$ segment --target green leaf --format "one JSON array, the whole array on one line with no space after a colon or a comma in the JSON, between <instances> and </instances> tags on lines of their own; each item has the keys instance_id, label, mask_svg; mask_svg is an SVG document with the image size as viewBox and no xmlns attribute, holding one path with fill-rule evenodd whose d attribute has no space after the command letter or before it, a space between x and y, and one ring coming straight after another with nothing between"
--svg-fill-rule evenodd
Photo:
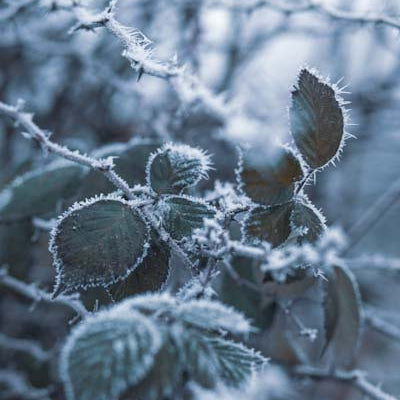
<instances>
[{"instance_id":1,"label":"green leaf","mask_svg":"<svg viewBox=\"0 0 400 400\"><path fill-rule=\"evenodd\" d=\"M58 204L64 200L71 198L77 190L81 178L86 171L83 167L64 162L54 162L46 167L29 172L17 178L0 193L0 216L6 219L15 220L25 219L34 216L40 216L55 211Z\"/></svg>"},{"instance_id":2,"label":"green leaf","mask_svg":"<svg viewBox=\"0 0 400 400\"><path fill-rule=\"evenodd\" d=\"M276 157L269 158L257 156L251 153L243 155L243 167L240 173L241 179L243 183L243 191L255 202L264 205L274 205L284 203L291 200L294 194L295 184L303 178L303 173L300 162L292 152L283 148L278 148Z\"/></svg>"},{"instance_id":3,"label":"green leaf","mask_svg":"<svg viewBox=\"0 0 400 400\"><path fill-rule=\"evenodd\" d=\"M158 194L180 194L183 190L195 185L203 178L209 177L207 173L210 168L210 157L201 150L187 145L166 144L150 157L148 164L147 178L149 186Z\"/></svg>"},{"instance_id":4,"label":"green leaf","mask_svg":"<svg viewBox=\"0 0 400 400\"><path fill-rule=\"evenodd\" d=\"M152 140L140 139L135 139L127 143L116 143L104 146L93 153L94 157L105 157L114 156L115 171L131 186L138 184L146 184L146 164L149 156L160 147L160 142ZM79 198L86 198L101 194L107 194L116 190L114 185L103 175L97 171L91 170L85 178L82 183L79 194Z\"/></svg>"},{"instance_id":5,"label":"green leaf","mask_svg":"<svg viewBox=\"0 0 400 400\"><path fill-rule=\"evenodd\" d=\"M328 281L325 287L324 308L326 348L332 340L335 344L334 361L335 365L346 365L350 363L358 346L362 326L361 299L357 283L351 271L343 266L336 265L327 271L327 275Z\"/></svg>"},{"instance_id":6,"label":"green leaf","mask_svg":"<svg viewBox=\"0 0 400 400\"><path fill-rule=\"evenodd\" d=\"M300 202L296 202L291 215L291 222L293 226L299 233L298 241L300 244L304 242L315 242L323 232L325 228L325 222L324 218L320 212L311 204L304 204Z\"/></svg>"},{"instance_id":7,"label":"green leaf","mask_svg":"<svg viewBox=\"0 0 400 400\"><path fill-rule=\"evenodd\" d=\"M213 331L225 330L235 334L243 334L251 332L251 325L244 315L230 307L216 301L204 300L192 300L182 303L177 310L177 317L189 325L198 329L210 330Z\"/></svg>"},{"instance_id":8,"label":"green leaf","mask_svg":"<svg viewBox=\"0 0 400 400\"><path fill-rule=\"evenodd\" d=\"M161 200L158 204L163 224L165 228L173 238L178 240L191 235L194 229L202 227L204 218L214 218L216 211L215 209L199 199L192 198L185 196L170 196Z\"/></svg>"},{"instance_id":9,"label":"green leaf","mask_svg":"<svg viewBox=\"0 0 400 400\"><path fill-rule=\"evenodd\" d=\"M114 299L118 301L126 297L150 291L158 291L166 281L170 272L170 248L158 237L157 233L153 231L151 234L151 239L150 246L142 263L124 280L110 287L109 291Z\"/></svg>"},{"instance_id":10,"label":"green leaf","mask_svg":"<svg viewBox=\"0 0 400 400\"><path fill-rule=\"evenodd\" d=\"M292 105L290 111L290 116L291 132L297 147L308 165L314 169L322 167L334 158L337 154L342 144L344 129L343 113L340 104L335 95L335 90L305 68L300 73L298 80L298 85L292 93Z\"/></svg>"},{"instance_id":11,"label":"green leaf","mask_svg":"<svg viewBox=\"0 0 400 400\"><path fill-rule=\"evenodd\" d=\"M284 242L289 236L291 231L290 222L290 218L293 207L292 201L281 205L277 205L268 207L258 207L252 210L245 221L245 232L250 237L269 242L274 247L278 246Z\"/></svg>"},{"instance_id":12,"label":"green leaf","mask_svg":"<svg viewBox=\"0 0 400 400\"><path fill-rule=\"evenodd\" d=\"M218 372L224 383L229 386L238 386L247 380L256 371L261 369L267 363L267 359L252 349L247 348L242 344L216 337L208 339L208 341L215 353L218 361Z\"/></svg>"},{"instance_id":13,"label":"green leaf","mask_svg":"<svg viewBox=\"0 0 400 400\"><path fill-rule=\"evenodd\" d=\"M161 345L161 338L157 328L151 320L132 310L128 312L124 309L119 312L117 308L108 311L104 311L86 320L77 327L69 337L62 351L60 365L61 377L64 383L68 400L118 400L120 396L129 386L134 385L143 379L153 365L155 357Z\"/></svg>"},{"instance_id":14,"label":"green leaf","mask_svg":"<svg viewBox=\"0 0 400 400\"><path fill-rule=\"evenodd\" d=\"M50 246L58 273L57 280L57 291L81 287L100 286L98 285L108 286L115 282L124 278L140 264L146 254L149 238L149 228L139 212L122 200L114 197L109 196L96 198L74 205L61 217L53 231Z\"/></svg>"},{"instance_id":15,"label":"green leaf","mask_svg":"<svg viewBox=\"0 0 400 400\"><path fill-rule=\"evenodd\" d=\"M237 280L233 279L229 273L224 272L221 278L221 286L220 297L223 302L232 306L236 309L242 312L251 320L254 325L263 331L269 328L273 321L276 309L276 303L262 298L261 289L256 291L248 287L240 284ZM236 256L233 259L231 266L242 280L243 279L253 284L259 283L255 271L259 266L258 261L249 258Z\"/></svg>"}]
</instances>

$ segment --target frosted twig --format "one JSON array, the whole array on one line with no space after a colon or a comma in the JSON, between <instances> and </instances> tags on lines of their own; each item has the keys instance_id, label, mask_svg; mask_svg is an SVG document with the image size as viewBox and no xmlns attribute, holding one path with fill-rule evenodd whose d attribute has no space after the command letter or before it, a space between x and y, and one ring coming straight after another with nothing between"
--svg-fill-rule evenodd
<instances>
[{"instance_id":1,"label":"frosted twig","mask_svg":"<svg viewBox=\"0 0 400 400\"><path fill-rule=\"evenodd\" d=\"M400 328L386 321L377 315L377 311L369 307L364 307L364 317L367 324L373 329L390 338L395 340L400 341Z\"/></svg>"},{"instance_id":2,"label":"frosted twig","mask_svg":"<svg viewBox=\"0 0 400 400\"><path fill-rule=\"evenodd\" d=\"M400 179L398 179L372 204L362 216L359 221L356 222L349 231L348 234L350 238L346 251L347 251L354 247L383 216L400 198Z\"/></svg>"},{"instance_id":3,"label":"frosted twig","mask_svg":"<svg viewBox=\"0 0 400 400\"><path fill-rule=\"evenodd\" d=\"M165 63L154 58L150 47L151 43L144 34L135 29L124 26L115 19L114 10L115 2L109 5L103 12L96 14L92 14L86 9L81 9L75 14L79 22L72 28L71 32L79 30L93 30L100 27L104 27L111 33L120 40L124 48L123 54L128 60L134 70L138 72L138 79L145 74L166 80L170 82L183 102L190 105L201 104L211 113L224 123L233 114L233 110L223 102L222 97L214 95L197 77L191 74L183 67L177 66L175 62Z\"/></svg>"},{"instance_id":4,"label":"frosted twig","mask_svg":"<svg viewBox=\"0 0 400 400\"><path fill-rule=\"evenodd\" d=\"M369 13L362 13L340 10L332 6L326 4L320 0L309 0L299 6L294 6L273 0L260 0L245 4L236 3L229 0L212 0L209 4L224 6L236 10L248 13L251 13L261 8L269 8L287 15L309 12L316 12L322 15L324 15L334 20L343 21L353 23L379 25L383 25L400 30L400 19Z\"/></svg>"},{"instance_id":5,"label":"frosted twig","mask_svg":"<svg viewBox=\"0 0 400 400\"><path fill-rule=\"evenodd\" d=\"M32 340L22 339L10 337L1 333L0 334L0 348L26 353L38 361L41 362L47 361L50 357L50 353L45 350L36 342Z\"/></svg>"},{"instance_id":6,"label":"frosted twig","mask_svg":"<svg viewBox=\"0 0 400 400\"><path fill-rule=\"evenodd\" d=\"M358 271L369 271L384 272L393 273L397 274L400 273L400 258L393 257L389 257L379 254L366 254L358 257L348 258L344 259L345 263L353 270Z\"/></svg>"},{"instance_id":7,"label":"frosted twig","mask_svg":"<svg viewBox=\"0 0 400 400\"><path fill-rule=\"evenodd\" d=\"M347 371L343 370L327 370L305 366L294 367L293 372L297 375L318 380L331 380L347 382L354 386L364 394L375 400L398 400L398 398L385 392L378 386L373 384L366 379L364 372L356 370Z\"/></svg>"},{"instance_id":8,"label":"frosted twig","mask_svg":"<svg viewBox=\"0 0 400 400\"><path fill-rule=\"evenodd\" d=\"M2 388L1 399L13 399L18 398L30 400L50 400L50 389L46 388L36 388L32 387L23 374L19 372L12 370L0 370L0 385Z\"/></svg>"},{"instance_id":9,"label":"frosted twig","mask_svg":"<svg viewBox=\"0 0 400 400\"><path fill-rule=\"evenodd\" d=\"M17 279L7 274L6 268L0 268L0 284L36 302L43 301L47 303L58 304L63 305L73 310L82 317L86 317L89 313L86 309L81 301L75 296L62 295L62 294L55 298L53 298L51 294L39 288L32 284L28 284Z\"/></svg>"},{"instance_id":10,"label":"frosted twig","mask_svg":"<svg viewBox=\"0 0 400 400\"><path fill-rule=\"evenodd\" d=\"M0 102L0 113L7 115L20 124L27 130L27 136L37 141L45 151L49 151L75 163L97 170L105 175L113 185L120 189L129 200L136 200L135 195L125 180L115 172L113 159L112 157L104 158L95 158L81 153L77 150L73 151L64 146L55 143L50 140L48 135L33 122L33 115L22 110L23 105L11 106L4 103ZM193 269L193 264L175 241L170 236L167 232L166 232L154 222L154 218L151 212L144 210L144 214L160 234L161 238L165 240L177 253L186 265ZM137 189L141 190L141 186L133 189Z\"/></svg>"}]
</instances>

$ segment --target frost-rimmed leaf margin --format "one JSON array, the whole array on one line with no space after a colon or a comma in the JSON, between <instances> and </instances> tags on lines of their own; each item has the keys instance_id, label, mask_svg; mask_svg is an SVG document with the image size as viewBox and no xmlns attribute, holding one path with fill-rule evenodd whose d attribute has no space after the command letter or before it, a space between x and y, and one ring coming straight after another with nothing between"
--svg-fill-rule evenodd
<instances>
[{"instance_id":1,"label":"frost-rimmed leaf margin","mask_svg":"<svg viewBox=\"0 0 400 400\"><path fill-rule=\"evenodd\" d=\"M118 396L127 388L143 379L152 367L154 362L154 358L162 345L162 338L154 322L138 311L128 307L125 301L113 308L102 311L88 317L76 327L68 337L61 351L59 362L59 374L64 386L66 396L68 400L81 400L81 397L76 397L74 393L73 384L70 378L69 367L69 357L78 339L85 334L92 323L98 323L112 321L117 321L131 323L133 319L146 327L147 331L153 339L151 348L146 347L147 355L142 361L141 365L142 371L127 382L118 384L124 386L119 388L113 397L104 398L104 394L100 399L107 400L117 400ZM85 397L84 400L90 400ZM88 373L92 373L91 369Z\"/></svg>"},{"instance_id":2,"label":"frost-rimmed leaf margin","mask_svg":"<svg viewBox=\"0 0 400 400\"><path fill-rule=\"evenodd\" d=\"M194 229L203 227L203 224L199 225L194 225L191 229L191 233L185 232L173 232L170 225L170 221L168 221L168 216L171 210L171 208L167 203L175 199L179 199L184 200L191 203L200 205L204 207L209 213L208 215L204 216L203 221L207 218L219 218L219 212L217 208L211 205L201 198L196 197L182 194L180 195L166 195L161 198L158 202L156 208L159 215L162 221L164 222L165 228L172 237L177 240L181 240L185 237L189 237L193 233Z\"/></svg>"},{"instance_id":3,"label":"frost-rimmed leaf margin","mask_svg":"<svg viewBox=\"0 0 400 400\"><path fill-rule=\"evenodd\" d=\"M327 227L326 222L326 218L323 214L321 210L316 207L312 202L308 200L307 196L304 195L298 198L297 198L290 216L290 222L291 234L298 236L298 243L301 244L305 241L314 242L325 231ZM320 226L315 229L311 232L310 226L299 226L296 221L296 214L300 209L306 210L306 212L310 212L309 219L310 220L314 218L317 219ZM315 222L315 220L311 222Z\"/></svg>"},{"instance_id":4,"label":"frost-rimmed leaf margin","mask_svg":"<svg viewBox=\"0 0 400 400\"><path fill-rule=\"evenodd\" d=\"M146 218L142 214L138 208L135 208L135 201L128 201L120 197L117 192L106 195L102 194L74 203L71 207L58 217L56 223L50 233L50 237L48 249L53 256L53 265L56 270L56 280L53 292L54 297L66 289L67 291L100 286L107 287L118 282L123 280L142 263L148 252L151 228ZM146 228L146 239L143 248L143 252L137 259L133 266L127 269L125 274L118 277L107 283L100 283L90 282L84 285L72 285L67 288L63 285L62 280L64 268L62 260L58 257L58 248L56 244L56 238L59 232L59 227L62 222L74 212L94 204L100 201L108 201L106 200L117 201L134 209L141 216Z\"/></svg>"},{"instance_id":5,"label":"frost-rimmed leaf margin","mask_svg":"<svg viewBox=\"0 0 400 400\"><path fill-rule=\"evenodd\" d=\"M162 194L178 194L182 192L182 190L195 186L203 179L208 179L208 172L212 167L211 156L201 149L197 147L193 147L185 144L180 144L169 142L160 147L160 148L150 155L146 167L146 182L149 189L155 193ZM158 193L153 187L151 179L151 168L153 163L157 157L169 152L175 152L177 156L187 157L187 161L197 160L199 168L197 171L196 177L192 175L192 181L182 184L182 188L176 192L172 191L168 193Z\"/></svg>"},{"instance_id":6,"label":"frost-rimmed leaf margin","mask_svg":"<svg viewBox=\"0 0 400 400\"><path fill-rule=\"evenodd\" d=\"M191 300L183 302L179 305L176 311L177 317L186 323L199 329L212 330L221 330L240 335L247 334L255 330L251 325L248 319L241 312L236 310L233 308L215 300L211 301L206 299L200 299L198 300Z\"/></svg>"},{"instance_id":7,"label":"frost-rimmed leaf margin","mask_svg":"<svg viewBox=\"0 0 400 400\"><path fill-rule=\"evenodd\" d=\"M39 177L44 174L54 172L68 168L76 169L76 174L80 181L90 170L89 168L64 159L59 159L41 167L35 168L13 179L0 193L0 215L5 211L7 214L7 207L13 204L13 190L20 187L26 182ZM78 189L79 183L75 179L67 184L70 186L72 182L76 187L76 189L70 187L67 192L69 198L73 196ZM39 212L35 212L31 210L29 213L25 213L22 217L26 218L38 215L42 215L49 212L47 209ZM57 197L57 201L61 200Z\"/></svg>"},{"instance_id":8,"label":"frost-rimmed leaf margin","mask_svg":"<svg viewBox=\"0 0 400 400\"><path fill-rule=\"evenodd\" d=\"M294 140L291 124L291 115L293 104L293 94L299 89L294 85L291 94L291 103L287 110L288 114L289 128L296 150L296 154L300 157L304 164L313 171L321 171L330 165L335 163L339 158L348 139L356 137L347 131L350 121L349 111L345 106L350 103L341 96L346 93L343 88L339 87L338 83L332 83L329 77L324 77L317 69L306 64L304 64L298 69L298 73L296 75L296 84L297 84L302 73L305 72L313 76L322 84L330 88L334 93L334 97L340 109L342 115L343 123L342 135L336 154L332 157L324 164L316 168L310 167L304 157Z\"/></svg>"}]
</instances>

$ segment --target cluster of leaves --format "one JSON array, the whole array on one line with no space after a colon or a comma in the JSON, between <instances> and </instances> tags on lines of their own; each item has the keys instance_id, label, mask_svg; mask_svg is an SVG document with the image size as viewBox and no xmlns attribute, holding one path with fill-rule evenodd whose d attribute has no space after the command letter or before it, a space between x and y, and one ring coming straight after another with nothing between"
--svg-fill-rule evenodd
<instances>
[{"instance_id":1,"label":"cluster of leaves","mask_svg":"<svg viewBox=\"0 0 400 400\"><path fill-rule=\"evenodd\" d=\"M236 235L234 226L239 222L242 228L238 243L255 248L277 249L289 246L309 246L317 242L325 227L325 219L304 193L305 186L315 173L335 159L344 144L344 110L334 88L308 69L303 69L293 92L290 113L291 131L295 147L280 147L270 160L252 150L244 152L237 173L238 186L233 190L241 206L234 213L227 206L229 199L206 200L196 188L201 179L206 178L211 167L210 156L201 150L185 145L144 140L109 146L95 152L94 156L115 157L115 171L131 189L131 196L117 190L97 171L66 162L54 162L43 169L30 172L15 180L0 193L0 237L7 236L10 245L1 247L0 264L14 264L20 246L29 247L35 217L52 218L63 208L52 230L49 246L57 273L55 296L62 292L71 292L92 287L104 288L114 301L145 292L161 290L170 274L170 264L174 252L181 252L200 273L212 260L217 266L222 257L235 271L238 277L260 287L259 291L241 286L233 275L223 272L219 288L220 299L240 310L264 332L275 325L279 309L286 308L317 286L317 297L323 312L324 339L321 352L333 341L337 343L334 363L346 363L356 347L360 333L361 317L358 287L350 272L343 265L294 265L284 269L265 268L264 262L258 258L228 253L229 249L219 249L218 256L212 254L216 244L209 242L209 253L202 253L192 237L194 230L203 228L205 219L211 219L228 231L229 240ZM232 340L231 335L250 333L250 326L242 315L219 303L206 300L179 301L169 296L147 295L134 297L84 320L69 336L61 358L62 377L69 399L155 399L185 396L189 382L211 389L221 380L228 385L238 385L247 379L254 367L265 363L265 358ZM21 268L25 268L28 260L21 255ZM282 348L294 347L288 340ZM278 354L276 358L281 361L285 358ZM301 312L308 314L306 306Z\"/></svg>"},{"instance_id":2,"label":"cluster of leaves","mask_svg":"<svg viewBox=\"0 0 400 400\"><path fill-rule=\"evenodd\" d=\"M94 398L101 400L133 399L154 400L169 398L190 398L192 384L205 388L212 388L221 383L231 386L237 386L250 377L253 371L260 370L267 361L262 355L226 337L226 335L241 335L250 333L251 327L243 315L219 303L206 300L193 300L180 303L168 295L142 295L129 299L110 309L98 313L81 324L72 332L63 350L61 360L62 379L64 380L68 399L90 400Z\"/></svg>"}]
</instances>

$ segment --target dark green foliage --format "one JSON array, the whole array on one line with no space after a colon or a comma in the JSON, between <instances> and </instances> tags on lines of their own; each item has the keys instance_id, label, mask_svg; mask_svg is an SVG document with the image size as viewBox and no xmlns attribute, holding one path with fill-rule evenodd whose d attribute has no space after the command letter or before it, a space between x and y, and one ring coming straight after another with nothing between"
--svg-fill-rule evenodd
<instances>
[{"instance_id":1,"label":"dark green foliage","mask_svg":"<svg viewBox=\"0 0 400 400\"><path fill-rule=\"evenodd\" d=\"M150 158L148 168L147 177L149 186L158 194L180 194L183 190L193 186L198 183L201 179L207 177L207 172L210 167L210 161L208 156L200 150L186 145L172 145L168 144L162 148Z\"/></svg>"},{"instance_id":2,"label":"dark green foliage","mask_svg":"<svg viewBox=\"0 0 400 400\"><path fill-rule=\"evenodd\" d=\"M149 236L149 228L138 211L120 200L111 198L100 198L72 208L60 219L53 233L51 247L54 257L54 261L58 271L58 290L69 290L79 287L85 287L101 285L107 286L127 276L139 264L146 253Z\"/></svg>"},{"instance_id":3,"label":"dark green foliage","mask_svg":"<svg viewBox=\"0 0 400 400\"><path fill-rule=\"evenodd\" d=\"M0 196L8 200L3 206L0 206L0 217L9 220L18 220L35 216L41 216L56 211L57 205L73 196L76 192L79 186L79 182L85 171L85 169L77 165L66 163L54 163L45 168L29 172L17 178L7 187L3 191Z\"/></svg>"},{"instance_id":4,"label":"dark green foliage","mask_svg":"<svg viewBox=\"0 0 400 400\"><path fill-rule=\"evenodd\" d=\"M212 218L215 216L216 210L199 199L180 196L170 196L160 201L159 207L163 225L173 238L178 240L191 235L194 229L202 227L204 218Z\"/></svg>"},{"instance_id":5,"label":"dark green foliage","mask_svg":"<svg viewBox=\"0 0 400 400\"><path fill-rule=\"evenodd\" d=\"M293 227L299 230L299 234L298 241L300 244L304 242L315 242L319 237L325 228L324 220L321 214L310 204L305 204L299 201L295 203L290 219Z\"/></svg>"},{"instance_id":6,"label":"dark green foliage","mask_svg":"<svg viewBox=\"0 0 400 400\"><path fill-rule=\"evenodd\" d=\"M113 285L108 289L113 298L117 301L130 296L150 291L158 291L167 280L170 272L170 249L159 237L154 231L151 234L150 246L142 263L133 271L129 275L126 279Z\"/></svg>"},{"instance_id":7,"label":"dark green foliage","mask_svg":"<svg viewBox=\"0 0 400 400\"><path fill-rule=\"evenodd\" d=\"M333 88L306 69L303 69L300 73L298 80L298 85L292 93L292 105L290 111L290 118L291 132L297 147L308 165L313 169L322 167L334 158L341 147L344 130L343 112L337 99Z\"/></svg>"},{"instance_id":8,"label":"dark green foliage","mask_svg":"<svg viewBox=\"0 0 400 400\"><path fill-rule=\"evenodd\" d=\"M300 181L303 177L303 172L299 161L292 151L283 148L279 148L276 155L269 160L257 155L250 151L243 156L243 168L240 172L241 179L243 183L243 191L255 202L264 205L276 205L290 201L293 197L296 183Z\"/></svg>"},{"instance_id":9,"label":"dark green foliage","mask_svg":"<svg viewBox=\"0 0 400 400\"><path fill-rule=\"evenodd\" d=\"M290 224L290 218L294 205L291 201L283 204L267 207L257 207L251 211L245 223L245 231L249 237L269 242L274 247L281 245L289 236L291 231Z\"/></svg>"},{"instance_id":10,"label":"dark green foliage","mask_svg":"<svg viewBox=\"0 0 400 400\"><path fill-rule=\"evenodd\" d=\"M93 154L97 157L105 157L114 156L115 170L130 186L137 184L145 184L146 178L146 164L150 154L156 150L160 146L160 142L142 139L143 140L134 140L127 144L121 143L106 146ZM88 175L83 179L79 193L79 198L91 197L102 193L107 194L115 191L115 186L110 183L109 180L97 171L90 171Z\"/></svg>"}]
</instances>

